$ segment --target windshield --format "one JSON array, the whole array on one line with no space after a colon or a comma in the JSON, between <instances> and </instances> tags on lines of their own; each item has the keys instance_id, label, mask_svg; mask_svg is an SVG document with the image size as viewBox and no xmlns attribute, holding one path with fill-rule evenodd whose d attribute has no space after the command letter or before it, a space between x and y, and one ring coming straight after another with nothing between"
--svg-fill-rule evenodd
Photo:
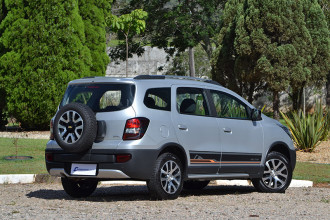
<instances>
[{"instance_id":1,"label":"windshield","mask_svg":"<svg viewBox=\"0 0 330 220\"><path fill-rule=\"evenodd\" d=\"M87 105L95 112L106 112L122 110L131 106L134 98L135 90L135 84L110 84L112 83L104 84L106 83L100 84L92 83L90 84L81 84L69 85L66 91L62 101L60 105L60 108L67 104L72 103L82 103Z\"/></svg>"}]
</instances>

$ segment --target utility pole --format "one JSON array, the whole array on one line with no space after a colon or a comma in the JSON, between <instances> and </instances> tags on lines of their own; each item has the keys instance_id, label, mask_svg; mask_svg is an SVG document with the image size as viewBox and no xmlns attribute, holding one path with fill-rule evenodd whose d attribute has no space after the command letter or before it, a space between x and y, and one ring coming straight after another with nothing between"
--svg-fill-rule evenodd
<instances>
[{"instance_id":1,"label":"utility pole","mask_svg":"<svg viewBox=\"0 0 330 220\"><path fill-rule=\"evenodd\" d=\"M194 51L193 47L189 47L189 69L190 75L191 77L195 77L195 68L194 55Z\"/></svg>"}]
</instances>

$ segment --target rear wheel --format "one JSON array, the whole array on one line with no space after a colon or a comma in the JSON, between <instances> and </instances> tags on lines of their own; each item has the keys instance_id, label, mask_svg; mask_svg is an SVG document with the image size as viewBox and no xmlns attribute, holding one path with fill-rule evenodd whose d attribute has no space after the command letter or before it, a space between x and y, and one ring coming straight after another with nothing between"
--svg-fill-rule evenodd
<instances>
[{"instance_id":1,"label":"rear wheel","mask_svg":"<svg viewBox=\"0 0 330 220\"><path fill-rule=\"evenodd\" d=\"M98 181L96 180L75 180L67 178L61 178L63 188L67 194L75 198L87 197L93 193L97 187Z\"/></svg>"},{"instance_id":2,"label":"rear wheel","mask_svg":"<svg viewBox=\"0 0 330 220\"><path fill-rule=\"evenodd\" d=\"M162 200L171 199L176 199L182 191L183 181L183 170L181 162L177 156L173 154L169 153L165 153L160 155L156 161L153 173L151 179L147 183L148 188L152 199L158 199Z\"/></svg>"},{"instance_id":3,"label":"rear wheel","mask_svg":"<svg viewBox=\"0 0 330 220\"><path fill-rule=\"evenodd\" d=\"M187 180L189 181L185 181L183 185L183 188L187 190L201 190L206 187L209 183L210 182L209 180L203 181L191 180Z\"/></svg>"},{"instance_id":4,"label":"rear wheel","mask_svg":"<svg viewBox=\"0 0 330 220\"><path fill-rule=\"evenodd\" d=\"M253 184L257 190L262 192L277 193L285 192L285 191L289 186L291 182L292 178L292 168L289 163L287 158L279 152L270 152L267 156L266 161L264 167L264 172L262 178L252 179Z\"/></svg>"}]
</instances>

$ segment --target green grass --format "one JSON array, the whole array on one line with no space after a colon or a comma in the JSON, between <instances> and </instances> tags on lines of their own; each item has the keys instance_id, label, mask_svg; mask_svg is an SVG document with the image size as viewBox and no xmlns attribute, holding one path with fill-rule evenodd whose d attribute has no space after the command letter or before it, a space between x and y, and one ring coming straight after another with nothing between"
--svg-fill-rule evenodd
<instances>
[{"instance_id":1,"label":"green grass","mask_svg":"<svg viewBox=\"0 0 330 220\"><path fill-rule=\"evenodd\" d=\"M5 160L4 157L9 156L16 156L16 151L15 146L13 142L14 138L0 138L0 174L38 174L47 173L44 157L44 153L46 145L48 140L30 139L18 139L17 143L18 149L18 156L31 156L34 158L30 160L23 160L15 161Z\"/></svg>"},{"instance_id":2,"label":"green grass","mask_svg":"<svg viewBox=\"0 0 330 220\"><path fill-rule=\"evenodd\" d=\"M310 180L317 184L318 183L330 183L330 165L328 164L320 164L304 162L297 162L296 167L293 174L293 178L296 179L306 180Z\"/></svg>"}]
</instances>

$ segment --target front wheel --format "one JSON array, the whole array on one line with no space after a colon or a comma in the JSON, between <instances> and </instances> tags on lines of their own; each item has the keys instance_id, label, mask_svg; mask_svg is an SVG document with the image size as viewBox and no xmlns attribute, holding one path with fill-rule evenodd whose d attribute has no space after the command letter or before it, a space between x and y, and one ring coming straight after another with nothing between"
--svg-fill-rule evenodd
<instances>
[{"instance_id":1,"label":"front wheel","mask_svg":"<svg viewBox=\"0 0 330 220\"><path fill-rule=\"evenodd\" d=\"M292 178L292 168L288 161L288 160L285 156L278 152L270 152L267 156L266 161L264 167L264 172L262 178L252 179L252 183L257 190L263 192L276 193L280 193L284 192L289 186L291 182Z\"/></svg>"},{"instance_id":2,"label":"front wheel","mask_svg":"<svg viewBox=\"0 0 330 220\"><path fill-rule=\"evenodd\" d=\"M152 199L166 200L167 199L176 199L182 191L183 181L183 170L181 162L177 156L173 154L169 153L165 153L160 155L156 161L153 173L150 180L147 183L148 188Z\"/></svg>"},{"instance_id":3,"label":"front wheel","mask_svg":"<svg viewBox=\"0 0 330 220\"><path fill-rule=\"evenodd\" d=\"M62 184L63 187L66 193L72 197L77 198L86 197L92 194L95 190L97 188L98 182L97 180L75 180L67 178L61 178Z\"/></svg>"}]
</instances>

